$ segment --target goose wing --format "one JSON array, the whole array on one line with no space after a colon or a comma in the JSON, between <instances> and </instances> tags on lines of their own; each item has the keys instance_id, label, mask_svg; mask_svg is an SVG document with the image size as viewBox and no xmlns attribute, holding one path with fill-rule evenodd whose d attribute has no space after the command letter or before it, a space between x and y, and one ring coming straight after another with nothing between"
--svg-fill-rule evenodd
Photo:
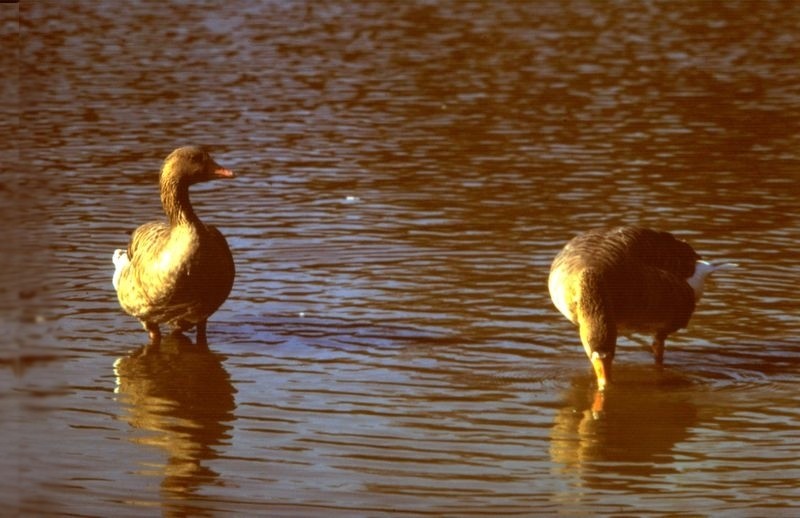
<instances>
[{"instance_id":1,"label":"goose wing","mask_svg":"<svg viewBox=\"0 0 800 518\"><path fill-rule=\"evenodd\" d=\"M684 279L665 269L638 264L634 266L622 266L611 275L606 289L612 299L616 318L621 327L630 331L671 333L687 326L695 308L694 292Z\"/></svg>"},{"instance_id":2,"label":"goose wing","mask_svg":"<svg viewBox=\"0 0 800 518\"><path fill-rule=\"evenodd\" d=\"M154 320L158 317L152 313L157 313L168 303L174 282L173 275L159 266L163 250L169 241L171 228L164 222L152 222L139 226L131 236L126 253L129 264L121 272L118 278L117 293L120 304L126 312L142 320Z\"/></svg>"},{"instance_id":3,"label":"goose wing","mask_svg":"<svg viewBox=\"0 0 800 518\"><path fill-rule=\"evenodd\" d=\"M133 261L138 255L151 256L155 256L169 239L170 228L168 224L156 221L144 224L138 227L132 234L128 245L127 252L128 260Z\"/></svg>"}]
</instances>

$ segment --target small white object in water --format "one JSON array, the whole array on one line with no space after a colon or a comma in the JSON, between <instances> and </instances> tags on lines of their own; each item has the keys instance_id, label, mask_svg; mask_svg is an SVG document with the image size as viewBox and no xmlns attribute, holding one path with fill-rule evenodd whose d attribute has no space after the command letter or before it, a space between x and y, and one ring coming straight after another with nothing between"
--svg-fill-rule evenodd
<instances>
[{"instance_id":1,"label":"small white object in water","mask_svg":"<svg viewBox=\"0 0 800 518\"><path fill-rule=\"evenodd\" d=\"M305 317L305 312L299 312L298 314L300 318Z\"/></svg>"},{"instance_id":2,"label":"small white object in water","mask_svg":"<svg viewBox=\"0 0 800 518\"><path fill-rule=\"evenodd\" d=\"M356 196L350 195L349 195L345 197L345 202L350 203L354 203L360 201L360 198Z\"/></svg>"}]
</instances>

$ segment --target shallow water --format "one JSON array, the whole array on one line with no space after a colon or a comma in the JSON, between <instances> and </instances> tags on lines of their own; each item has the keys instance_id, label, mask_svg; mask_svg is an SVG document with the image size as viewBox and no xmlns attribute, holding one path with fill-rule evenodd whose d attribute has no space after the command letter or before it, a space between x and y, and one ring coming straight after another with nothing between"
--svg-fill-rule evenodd
<instances>
[{"instance_id":1,"label":"shallow water","mask_svg":"<svg viewBox=\"0 0 800 518\"><path fill-rule=\"evenodd\" d=\"M12 342L0 365L3 416L2 504L21 513L138 516L255 514L303 516L606 514L794 515L800 507L800 406L795 383L800 359L797 244L800 234L795 183L800 162L800 8L794 4L533 2L365 3L252 1L201 10L185 2L132 4L121 10L113 1L2 4L3 32L20 47L19 69L4 87L20 100L2 104L10 146L2 152L4 197L2 323ZM546 282L550 260L571 236L590 227L633 223L670 230L691 242L706 259L736 261L740 268L716 276L687 329L668 339L664 371L633 341L622 339L615 365L616 382L600 403L577 334L548 301ZM171 337L158 355L140 355L147 334L119 309L111 285L111 254L137 225L160 215L156 172L167 152L186 143L210 144L218 162L235 170L238 178L193 189L196 212L226 233L238 264L232 296L209 323L210 352L202 352L186 338Z\"/></svg>"}]
</instances>

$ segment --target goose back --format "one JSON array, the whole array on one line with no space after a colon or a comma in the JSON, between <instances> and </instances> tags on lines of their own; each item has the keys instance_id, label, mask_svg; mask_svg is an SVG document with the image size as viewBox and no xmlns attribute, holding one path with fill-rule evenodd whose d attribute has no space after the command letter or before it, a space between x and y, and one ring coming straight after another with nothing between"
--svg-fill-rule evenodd
<instances>
[{"instance_id":1,"label":"goose back","mask_svg":"<svg viewBox=\"0 0 800 518\"><path fill-rule=\"evenodd\" d=\"M620 227L609 230L594 230L573 238L556 257L552 264L549 282L550 293L557 308L571 321L577 325L579 306L603 305L602 311L624 332L672 332L686 326L695 308L694 292L685 280L693 274L699 255L686 243L667 233L639 227Z\"/></svg>"}]
</instances>

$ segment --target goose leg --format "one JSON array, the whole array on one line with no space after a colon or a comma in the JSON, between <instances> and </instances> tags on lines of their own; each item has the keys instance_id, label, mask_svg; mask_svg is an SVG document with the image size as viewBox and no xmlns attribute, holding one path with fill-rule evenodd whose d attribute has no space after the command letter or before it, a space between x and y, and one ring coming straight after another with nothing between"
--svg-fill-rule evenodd
<instances>
[{"instance_id":1,"label":"goose leg","mask_svg":"<svg viewBox=\"0 0 800 518\"><path fill-rule=\"evenodd\" d=\"M158 345L160 342L161 336L158 324L153 322L142 321L142 324L144 328L148 333L151 345Z\"/></svg>"},{"instance_id":2,"label":"goose leg","mask_svg":"<svg viewBox=\"0 0 800 518\"><path fill-rule=\"evenodd\" d=\"M148 333L149 337L149 343L145 346L144 350L144 354L157 351L160 346L161 336L158 324L159 323L142 321L142 325Z\"/></svg>"},{"instance_id":3,"label":"goose leg","mask_svg":"<svg viewBox=\"0 0 800 518\"><path fill-rule=\"evenodd\" d=\"M663 361L665 345L666 334L662 332L658 332L654 337L653 341L651 346L655 361L658 366L663 365Z\"/></svg>"},{"instance_id":4,"label":"goose leg","mask_svg":"<svg viewBox=\"0 0 800 518\"><path fill-rule=\"evenodd\" d=\"M207 320L203 320L197 323L197 336L196 341L199 346L207 347L208 345L207 341L206 328Z\"/></svg>"}]
</instances>

